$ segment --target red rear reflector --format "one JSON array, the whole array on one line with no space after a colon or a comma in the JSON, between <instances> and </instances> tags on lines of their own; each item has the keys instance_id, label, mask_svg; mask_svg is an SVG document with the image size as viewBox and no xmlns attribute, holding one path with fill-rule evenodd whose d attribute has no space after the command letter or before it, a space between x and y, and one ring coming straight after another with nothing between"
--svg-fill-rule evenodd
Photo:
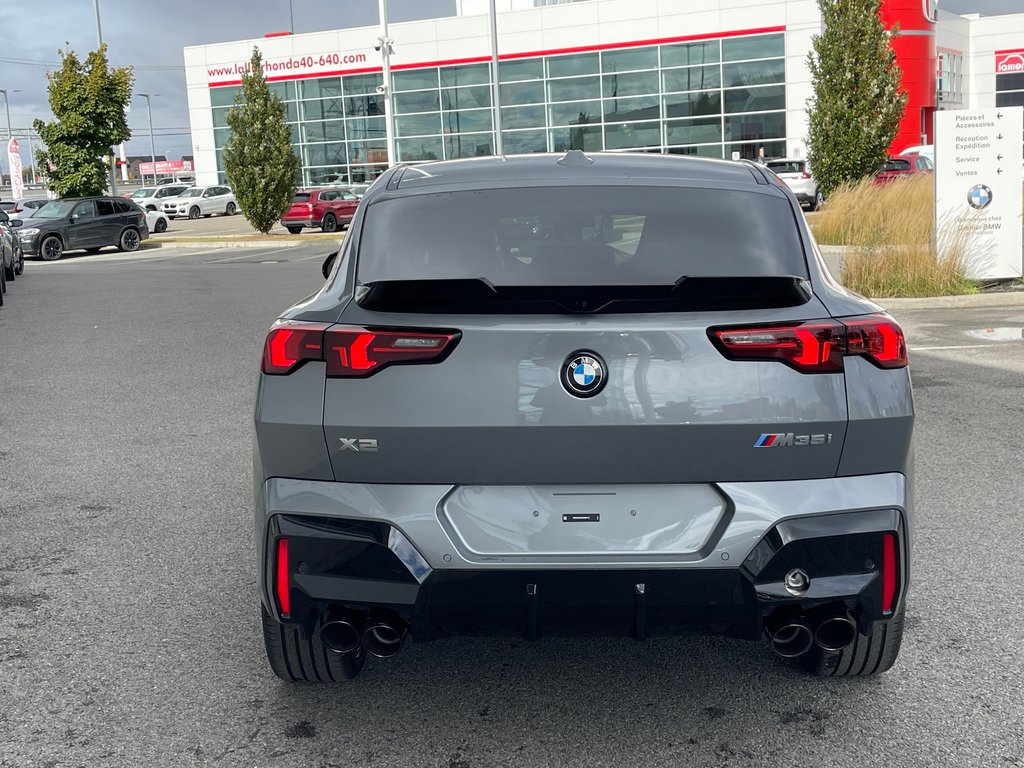
<instances>
[{"instance_id":1,"label":"red rear reflector","mask_svg":"<svg viewBox=\"0 0 1024 768\"><path fill-rule=\"evenodd\" d=\"M894 533L885 533L883 537L882 580L882 596L881 605L883 613L892 613L894 606L897 588L897 569L896 538Z\"/></svg>"},{"instance_id":2,"label":"red rear reflector","mask_svg":"<svg viewBox=\"0 0 1024 768\"><path fill-rule=\"evenodd\" d=\"M907 366L908 362L907 346L902 329L894 320L886 315L873 315L859 318L849 318L841 320L847 327L848 353L866 356L874 363L883 368L901 368Z\"/></svg>"},{"instance_id":3,"label":"red rear reflector","mask_svg":"<svg viewBox=\"0 0 1024 768\"><path fill-rule=\"evenodd\" d=\"M323 359L322 350L323 333L328 326L324 324L287 321L279 321L268 333L265 342L262 360L262 371L266 374L280 375L289 373L307 360L319 360Z\"/></svg>"},{"instance_id":4,"label":"red rear reflector","mask_svg":"<svg viewBox=\"0 0 1024 768\"><path fill-rule=\"evenodd\" d=\"M900 326L888 315L879 314L840 320L811 321L785 325L720 328L708 329L709 337L726 357L737 360L777 360L799 371L807 373L823 373L843 371L843 357L847 355L863 355L881 368L902 368L908 364L906 342Z\"/></svg>"},{"instance_id":5,"label":"red rear reflector","mask_svg":"<svg viewBox=\"0 0 1024 768\"><path fill-rule=\"evenodd\" d=\"M448 355L460 338L459 331L431 332L388 330L372 330L364 328L332 328L325 333L324 356L327 362L327 375L334 377L353 377L368 376L389 365L438 362Z\"/></svg>"},{"instance_id":6,"label":"red rear reflector","mask_svg":"<svg viewBox=\"0 0 1024 768\"><path fill-rule=\"evenodd\" d=\"M288 549L288 541L285 537L277 540L276 573L276 592L280 613L285 617L290 616L290 583Z\"/></svg>"}]
</instances>

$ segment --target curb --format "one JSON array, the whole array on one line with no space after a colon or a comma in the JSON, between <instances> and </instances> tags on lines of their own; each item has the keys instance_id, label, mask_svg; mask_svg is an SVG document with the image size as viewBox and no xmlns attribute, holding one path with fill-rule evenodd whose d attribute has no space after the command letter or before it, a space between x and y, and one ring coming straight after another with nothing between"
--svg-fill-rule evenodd
<instances>
[{"instance_id":1,"label":"curb","mask_svg":"<svg viewBox=\"0 0 1024 768\"><path fill-rule=\"evenodd\" d=\"M887 309L903 309L980 308L1008 306L1013 307L1024 306L1024 291L1004 291L969 295L913 298L873 298L872 301Z\"/></svg>"},{"instance_id":2,"label":"curb","mask_svg":"<svg viewBox=\"0 0 1024 768\"><path fill-rule=\"evenodd\" d=\"M278 242L268 241L243 240L239 241L204 240L163 242L150 242L144 244L143 249L168 248L199 248L206 247L218 249L237 248L266 248L295 247L320 242L320 238L316 239L311 238L304 241L294 240L287 240ZM334 242L333 239L322 238L322 240L328 243Z\"/></svg>"}]
</instances>

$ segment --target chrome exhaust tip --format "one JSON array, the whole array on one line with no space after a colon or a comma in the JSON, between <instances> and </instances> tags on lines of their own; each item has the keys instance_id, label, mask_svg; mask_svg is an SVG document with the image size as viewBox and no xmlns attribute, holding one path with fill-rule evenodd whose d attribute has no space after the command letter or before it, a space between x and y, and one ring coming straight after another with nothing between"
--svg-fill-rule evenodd
<instances>
[{"instance_id":1,"label":"chrome exhaust tip","mask_svg":"<svg viewBox=\"0 0 1024 768\"><path fill-rule=\"evenodd\" d=\"M773 628L769 629L769 645L775 653L784 658L794 658L802 655L811 649L814 641L814 635L808 622L801 618L791 618L777 623Z\"/></svg>"},{"instance_id":2,"label":"chrome exhaust tip","mask_svg":"<svg viewBox=\"0 0 1024 768\"><path fill-rule=\"evenodd\" d=\"M818 625L814 633L814 641L821 649L831 652L841 651L850 646L856 638L857 628L855 621L847 613L824 618Z\"/></svg>"},{"instance_id":3,"label":"chrome exhaust tip","mask_svg":"<svg viewBox=\"0 0 1024 768\"><path fill-rule=\"evenodd\" d=\"M361 647L361 632L354 622L347 619L334 619L324 623L321 628L321 640L323 644L329 651L339 654L346 654L358 651Z\"/></svg>"},{"instance_id":4,"label":"chrome exhaust tip","mask_svg":"<svg viewBox=\"0 0 1024 768\"><path fill-rule=\"evenodd\" d=\"M368 653L379 658L388 658L397 655L401 649L406 632L405 625L397 625L388 621L373 621L362 631L362 644Z\"/></svg>"}]
</instances>

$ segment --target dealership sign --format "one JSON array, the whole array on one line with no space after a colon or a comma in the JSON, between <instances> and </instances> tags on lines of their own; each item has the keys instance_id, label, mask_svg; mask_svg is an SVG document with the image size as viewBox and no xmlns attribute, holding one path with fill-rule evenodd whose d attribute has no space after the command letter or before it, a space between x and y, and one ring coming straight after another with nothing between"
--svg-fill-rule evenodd
<instances>
[{"instance_id":1,"label":"dealership sign","mask_svg":"<svg viewBox=\"0 0 1024 768\"><path fill-rule=\"evenodd\" d=\"M186 160L180 160L176 161L157 161L155 173L160 174L190 172L194 172L193 162ZM141 175L154 175L153 162L142 162L139 171Z\"/></svg>"},{"instance_id":2,"label":"dealership sign","mask_svg":"<svg viewBox=\"0 0 1024 768\"><path fill-rule=\"evenodd\" d=\"M935 113L936 134L935 155L935 206L937 239L940 245L965 243L967 276L972 279L994 279L1019 278L1024 274L1024 257L1022 253L1022 195L1021 136L1024 131L1024 107L1004 107L984 110L941 110Z\"/></svg>"},{"instance_id":3,"label":"dealership sign","mask_svg":"<svg viewBox=\"0 0 1024 768\"><path fill-rule=\"evenodd\" d=\"M18 200L23 196L24 191L23 172L18 141L12 136L9 141L7 146L8 160L8 166L12 190L11 194L13 199Z\"/></svg>"},{"instance_id":4,"label":"dealership sign","mask_svg":"<svg viewBox=\"0 0 1024 768\"><path fill-rule=\"evenodd\" d=\"M1020 49L999 51L995 51L995 71L997 74L1008 73L1017 73L1024 72L1024 48Z\"/></svg>"}]
</instances>

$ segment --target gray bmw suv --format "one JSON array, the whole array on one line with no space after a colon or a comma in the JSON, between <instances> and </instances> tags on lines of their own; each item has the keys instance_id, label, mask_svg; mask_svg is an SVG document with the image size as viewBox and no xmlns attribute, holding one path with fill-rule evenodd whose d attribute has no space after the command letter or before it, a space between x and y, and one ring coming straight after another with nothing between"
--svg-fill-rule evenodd
<instances>
[{"instance_id":1,"label":"gray bmw suv","mask_svg":"<svg viewBox=\"0 0 1024 768\"><path fill-rule=\"evenodd\" d=\"M391 169L369 189L322 289L285 312L266 336L255 416L255 507L264 638L270 665L283 680L338 681L356 676L368 657L392 657L406 643L457 634L515 633L531 639L588 629L640 639L698 629L749 640L765 639L776 653L819 675L872 675L892 666L900 646L909 569L913 406L904 333L878 306L841 288L828 274L793 195L776 176L751 163L572 151L567 154L465 160Z\"/></svg>"}]
</instances>

